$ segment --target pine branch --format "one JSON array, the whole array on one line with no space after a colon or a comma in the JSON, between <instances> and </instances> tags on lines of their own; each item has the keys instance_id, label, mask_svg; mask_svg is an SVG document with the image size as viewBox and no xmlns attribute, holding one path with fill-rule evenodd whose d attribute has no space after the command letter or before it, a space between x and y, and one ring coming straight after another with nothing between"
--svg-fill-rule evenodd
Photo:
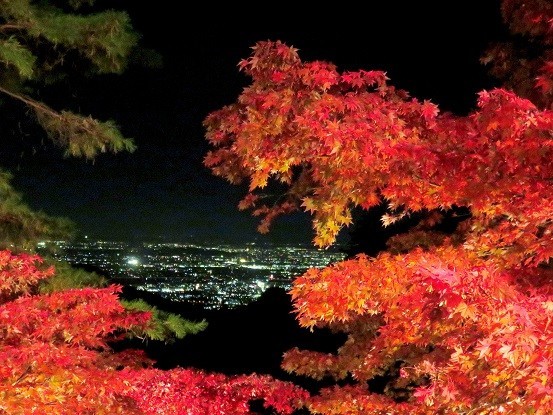
<instances>
[{"instance_id":1,"label":"pine branch","mask_svg":"<svg viewBox=\"0 0 553 415\"><path fill-rule=\"evenodd\" d=\"M58 145L66 148L66 156L84 157L91 160L100 152L134 151L135 146L132 140L124 137L112 121L100 122L90 117L84 117L68 111L58 112L45 104L26 95L14 92L0 86L0 92L5 94L23 103L34 110L38 120L52 141Z\"/></svg>"}]
</instances>

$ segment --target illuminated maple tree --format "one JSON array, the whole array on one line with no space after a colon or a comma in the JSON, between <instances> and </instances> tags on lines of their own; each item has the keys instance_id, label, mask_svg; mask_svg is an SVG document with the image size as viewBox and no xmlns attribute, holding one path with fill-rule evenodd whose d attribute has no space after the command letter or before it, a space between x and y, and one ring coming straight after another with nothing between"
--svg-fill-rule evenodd
<instances>
[{"instance_id":1,"label":"illuminated maple tree","mask_svg":"<svg viewBox=\"0 0 553 415\"><path fill-rule=\"evenodd\" d=\"M0 251L0 356L2 363L0 370L0 414L7 414L172 414L201 415L214 413L251 414L250 403L257 399L280 414L288 414L299 408L307 397L307 393L297 386L265 376L253 375L228 376L181 368L164 371L152 367L153 363L142 351L125 349L116 353L113 344L129 335L146 336L153 323L150 312L126 310L117 297L122 287L114 285L103 288L83 288L44 294L37 294L38 285L52 276L55 271L52 267L45 267L39 256Z\"/></svg>"},{"instance_id":2,"label":"illuminated maple tree","mask_svg":"<svg viewBox=\"0 0 553 415\"><path fill-rule=\"evenodd\" d=\"M125 349L119 341L128 337L161 340L201 331L207 324L187 321L179 316L158 310L142 301L120 301L121 286L109 285L97 275L56 262L56 269L37 255L13 252L33 251L36 241L42 238L66 238L73 228L68 222L30 209L10 184L11 175L0 169L0 246L14 248L0 252L0 415L169 414L203 415L216 413L243 414L254 413L249 404L253 401L286 415L302 405L307 393L296 386L264 376L227 376L180 368L169 371L154 370L153 363L142 351ZM0 60L2 67L0 90L2 109L12 116L24 108L24 115L34 117L54 144L64 149L66 155L91 159L103 152L133 151L134 141L124 137L112 121L104 122L66 110L57 110L39 100L41 87L54 85L76 71L94 74L122 72L139 38L132 28L126 12L93 8L95 0L43 1L4 0L0 4Z\"/></svg>"},{"instance_id":3,"label":"illuminated maple tree","mask_svg":"<svg viewBox=\"0 0 553 415\"><path fill-rule=\"evenodd\" d=\"M393 87L383 71L339 72L330 62L302 62L296 49L278 41L260 41L238 67L253 80L234 103L212 113L205 119L206 137L214 148L205 156L205 165L232 183L249 182L249 191L238 206L262 218L258 229L265 233L276 216L302 209L313 214L314 244L322 248L331 245L342 228L350 225L354 208L370 209L385 203L389 210L381 218L385 226L407 217L418 217L416 225L389 240L388 250L372 258L362 254L324 269L313 269L295 279L291 293L299 322L303 327L328 327L348 334L345 343L333 354L294 349L286 353L282 367L291 372L316 379L333 377L337 385L323 389L308 400L310 412L325 414L545 414L553 413L553 330L550 323L553 317L553 218L553 147L552 76L553 6L547 0L503 0L502 13L512 32L533 42L542 53L529 62L533 70L509 71L520 63L511 44L501 44L487 51L483 59L505 83L504 88L479 92L476 109L466 117L442 112L430 101L420 101ZM267 196L266 188L275 182L286 191L275 200ZM443 233L438 226L446 217L455 221L454 232ZM380 389L375 386L375 379L386 378L388 382Z\"/></svg>"}]
</instances>

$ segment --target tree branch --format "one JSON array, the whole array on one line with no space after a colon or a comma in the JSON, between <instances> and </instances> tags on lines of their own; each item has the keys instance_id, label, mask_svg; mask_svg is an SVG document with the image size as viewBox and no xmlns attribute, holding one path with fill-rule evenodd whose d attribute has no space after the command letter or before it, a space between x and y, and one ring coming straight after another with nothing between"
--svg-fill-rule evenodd
<instances>
[{"instance_id":1,"label":"tree branch","mask_svg":"<svg viewBox=\"0 0 553 415\"><path fill-rule=\"evenodd\" d=\"M16 93L5 88L0 85L0 92L1 92L17 100L22 102L36 110L47 113L53 117L60 119L62 118L60 114L51 108L42 103L31 98L23 94Z\"/></svg>"}]
</instances>

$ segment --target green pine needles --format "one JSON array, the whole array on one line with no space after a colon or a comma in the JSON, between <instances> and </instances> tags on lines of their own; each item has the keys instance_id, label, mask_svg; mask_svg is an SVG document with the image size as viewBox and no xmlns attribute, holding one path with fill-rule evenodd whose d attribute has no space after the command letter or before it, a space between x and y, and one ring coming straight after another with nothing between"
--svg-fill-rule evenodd
<instances>
[{"instance_id":1,"label":"green pine needles","mask_svg":"<svg viewBox=\"0 0 553 415\"><path fill-rule=\"evenodd\" d=\"M169 342L174 341L175 338L180 339L189 334L196 334L206 329L208 324L205 320L195 322L184 319L178 315L160 310L140 299L129 301L123 300L121 302L125 309L132 311L137 311L150 312L152 315L150 327L142 333L131 333L135 336L155 340Z\"/></svg>"},{"instance_id":2,"label":"green pine needles","mask_svg":"<svg viewBox=\"0 0 553 415\"><path fill-rule=\"evenodd\" d=\"M87 74L120 74L126 68L129 57L138 45L139 36L133 29L128 15L125 11L98 10L93 0L70 0L66 2L52 2L24 0L0 0L0 95L11 101L19 102L44 130L49 140L64 150L64 155L92 159L101 153L133 152L135 148L133 140L124 136L112 120L100 121L89 115L81 115L67 109L57 109L36 98L42 86L54 86L70 72L78 71ZM18 246L42 239L69 235L71 226L67 220L59 220L38 212L34 212L23 203L22 199L11 187L8 174L0 173L0 242L4 245L14 244Z\"/></svg>"}]
</instances>

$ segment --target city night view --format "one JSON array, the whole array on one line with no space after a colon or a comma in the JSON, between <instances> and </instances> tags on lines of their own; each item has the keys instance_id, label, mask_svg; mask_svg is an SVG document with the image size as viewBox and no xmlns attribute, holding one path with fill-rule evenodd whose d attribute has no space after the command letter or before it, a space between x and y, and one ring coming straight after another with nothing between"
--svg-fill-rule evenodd
<instances>
[{"instance_id":1,"label":"city night view","mask_svg":"<svg viewBox=\"0 0 553 415\"><path fill-rule=\"evenodd\" d=\"M553 41L553 0L504 0L447 2L291 3L206 2L70 0L0 0L0 415L553 415Z\"/></svg>"},{"instance_id":2,"label":"city night view","mask_svg":"<svg viewBox=\"0 0 553 415\"><path fill-rule=\"evenodd\" d=\"M166 299L177 302L186 302L209 309L229 308L246 305L258 297L267 289L271 287L290 289L293 278L300 275L311 267L321 268L343 259L345 255L337 249L316 249L307 246L242 244L208 245L169 243L145 243L137 246L122 242L96 241L87 241L76 243L58 241L38 244L43 248L47 246L54 247L56 252L55 258L66 261L77 266L86 266L95 268L113 282L133 287L139 290L158 294Z\"/></svg>"}]
</instances>

